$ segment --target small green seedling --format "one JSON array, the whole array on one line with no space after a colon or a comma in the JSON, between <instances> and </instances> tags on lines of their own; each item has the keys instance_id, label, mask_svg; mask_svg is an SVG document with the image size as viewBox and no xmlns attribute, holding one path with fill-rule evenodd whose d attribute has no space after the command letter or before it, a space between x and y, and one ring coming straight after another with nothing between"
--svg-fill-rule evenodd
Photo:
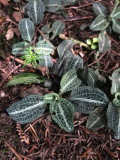
<instances>
[{"instance_id":1,"label":"small green seedling","mask_svg":"<svg viewBox=\"0 0 120 160\"><path fill-rule=\"evenodd\" d=\"M98 46L94 43L98 43L98 39L99 38L95 37L91 40L92 39L87 39L87 41L86 41L88 45L89 45L92 50L96 49L97 47Z\"/></svg>"}]
</instances>

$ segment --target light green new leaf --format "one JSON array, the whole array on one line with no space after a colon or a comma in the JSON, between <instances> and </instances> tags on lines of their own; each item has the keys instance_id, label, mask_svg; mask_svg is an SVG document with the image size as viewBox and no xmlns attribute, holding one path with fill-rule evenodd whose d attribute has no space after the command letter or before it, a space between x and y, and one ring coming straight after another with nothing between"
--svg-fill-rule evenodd
<instances>
[{"instance_id":1,"label":"light green new leaf","mask_svg":"<svg viewBox=\"0 0 120 160\"><path fill-rule=\"evenodd\" d=\"M37 74L31 73L23 73L19 74L13 77L12 80L10 80L7 84L7 86L9 86L21 84L25 84L38 83L45 82L46 79L41 76Z\"/></svg>"},{"instance_id":2,"label":"light green new leaf","mask_svg":"<svg viewBox=\"0 0 120 160\"><path fill-rule=\"evenodd\" d=\"M113 31L119 34L120 34L120 21L114 19L112 20L113 22L113 26L112 27Z\"/></svg>"},{"instance_id":3,"label":"light green new leaf","mask_svg":"<svg viewBox=\"0 0 120 160\"><path fill-rule=\"evenodd\" d=\"M59 20L57 21L55 21L52 25L52 33L53 33L50 39L52 40L53 39L61 33L63 32L61 31L63 31L65 27L65 23Z\"/></svg>"},{"instance_id":4,"label":"light green new leaf","mask_svg":"<svg viewBox=\"0 0 120 160\"><path fill-rule=\"evenodd\" d=\"M20 20L19 25L19 30L21 34L22 39L27 40L25 41L31 42L33 37L34 37L34 33L35 29L33 22L28 18L22 18L24 19Z\"/></svg>"},{"instance_id":5,"label":"light green new leaf","mask_svg":"<svg viewBox=\"0 0 120 160\"><path fill-rule=\"evenodd\" d=\"M39 117L44 113L46 107L46 103L43 101L43 97L39 95L31 95L17 102L12 104L8 109L7 107L7 111L10 117L14 120L22 124L28 123L33 121Z\"/></svg>"},{"instance_id":6,"label":"light green new leaf","mask_svg":"<svg viewBox=\"0 0 120 160\"><path fill-rule=\"evenodd\" d=\"M111 44L111 40L109 38L106 32L107 31L103 31L99 34L98 39L99 53L105 53L109 51L110 51Z\"/></svg>"},{"instance_id":7,"label":"light green new leaf","mask_svg":"<svg viewBox=\"0 0 120 160\"><path fill-rule=\"evenodd\" d=\"M57 102L55 102L51 103L50 108L50 112L52 115L52 119L63 129L68 132L70 132L74 130L73 117L74 119L74 109L73 105L67 100L62 98Z\"/></svg>"},{"instance_id":8,"label":"light green new leaf","mask_svg":"<svg viewBox=\"0 0 120 160\"><path fill-rule=\"evenodd\" d=\"M119 0L115 0L114 8L113 9L110 15L111 19L112 18L114 14L115 14L119 4Z\"/></svg>"},{"instance_id":9,"label":"light green new leaf","mask_svg":"<svg viewBox=\"0 0 120 160\"><path fill-rule=\"evenodd\" d=\"M97 17L92 23L90 27L91 30L96 31L101 31L107 28L109 24L109 22L107 20L106 16L103 14L98 15Z\"/></svg>"},{"instance_id":10,"label":"light green new leaf","mask_svg":"<svg viewBox=\"0 0 120 160\"><path fill-rule=\"evenodd\" d=\"M16 56L18 56L24 54L24 51L27 49L23 49L30 43L24 42L19 42L15 44L12 46L12 54Z\"/></svg>"},{"instance_id":11,"label":"light green new leaf","mask_svg":"<svg viewBox=\"0 0 120 160\"><path fill-rule=\"evenodd\" d=\"M80 0L61 0L61 1L64 7L65 6L74 5Z\"/></svg>"},{"instance_id":12,"label":"light green new leaf","mask_svg":"<svg viewBox=\"0 0 120 160\"><path fill-rule=\"evenodd\" d=\"M34 1L29 1L27 5L25 7L27 13L29 17L30 18L31 18L35 25L36 24L37 25L38 24L43 20L44 16L45 9L45 5L42 0L32 0Z\"/></svg>"},{"instance_id":13,"label":"light green new leaf","mask_svg":"<svg viewBox=\"0 0 120 160\"><path fill-rule=\"evenodd\" d=\"M107 14L107 10L106 7L103 6L102 3L98 2L94 3L93 4L93 10L96 15L105 14L106 15Z\"/></svg>"},{"instance_id":14,"label":"light green new leaf","mask_svg":"<svg viewBox=\"0 0 120 160\"><path fill-rule=\"evenodd\" d=\"M111 94L116 94L114 93L120 92L120 68L117 69L113 72L111 77L110 78L109 76L110 80L112 80Z\"/></svg>"},{"instance_id":15,"label":"light green new leaf","mask_svg":"<svg viewBox=\"0 0 120 160\"><path fill-rule=\"evenodd\" d=\"M63 10L63 6L62 5L61 0L44 0L45 6L47 12L57 13L59 10Z\"/></svg>"},{"instance_id":16,"label":"light green new leaf","mask_svg":"<svg viewBox=\"0 0 120 160\"><path fill-rule=\"evenodd\" d=\"M113 15L112 14L112 19L120 19L120 7L117 7Z\"/></svg>"},{"instance_id":17,"label":"light green new leaf","mask_svg":"<svg viewBox=\"0 0 120 160\"><path fill-rule=\"evenodd\" d=\"M69 71L62 77L60 84L60 91L62 94L66 92L70 91L78 87L81 83L81 81L78 77L75 69L73 69Z\"/></svg>"},{"instance_id":18,"label":"light green new leaf","mask_svg":"<svg viewBox=\"0 0 120 160\"><path fill-rule=\"evenodd\" d=\"M115 99L114 97L113 102L114 106L120 107L120 92L117 92L115 95Z\"/></svg>"},{"instance_id":19,"label":"light green new leaf","mask_svg":"<svg viewBox=\"0 0 120 160\"><path fill-rule=\"evenodd\" d=\"M109 101L105 93L99 89L98 88L94 88L87 86L83 86L72 90L69 100L75 105L75 110L81 112L81 113L90 114L93 112L94 112L95 107L97 106L101 107L106 105L110 102Z\"/></svg>"},{"instance_id":20,"label":"light green new leaf","mask_svg":"<svg viewBox=\"0 0 120 160\"><path fill-rule=\"evenodd\" d=\"M63 41L59 44L59 45L57 49L59 57L60 59L63 55L64 57L64 55L67 51L71 51L72 47L73 49L74 43L70 40L65 40Z\"/></svg>"},{"instance_id":21,"label":"light green new leaf","mask_svg":"<svg viewBox=\"0 0 120 160\"><path fill-rule=\"evenodd\" d=\"M36 50L34 51L38 53L36 54L38 54L46 56L52 54L50 53L54 53L54 47L51 42L45 40L45 39L43 40L39 40L36 44L36 46L34 50Z\"/></svg>"},{"instance_id":22,"label":"light green new leaf","mask_svg":"<svg viewBox=\"0 0 120 160\"><path fill-rule=\"evenodd\" d=\"M113 103L109 103L109 104L106 115L107 117L107 123L109 127L113 132L114 134L114 138L116 139L120 139L120 107L114 106Z\"/></svg>"},{"instance_id":23,"label":"light green new leaf","mask_svg":"<svg viewBox=\"0 0 120 160\"><path fill-rule=\"evenodd\" d=\"M44 95L44 101L47 103L53 103L55 101L59 101L60 98L58 94L56 93L51 93Z\"/></svg>"},{"instance_id":24,"label":"light green new leaf","mask_svg":"<svg viewBox=\"0 0 120 160\"><path fill-rule=\"evenodd\" d=\"M86 128L92 131L95 131L99 129L104 127L105 125L105 112L103 111L96 111L94 112L88 116L87 123L86 124Z\"/></svg>"}]
</instances>

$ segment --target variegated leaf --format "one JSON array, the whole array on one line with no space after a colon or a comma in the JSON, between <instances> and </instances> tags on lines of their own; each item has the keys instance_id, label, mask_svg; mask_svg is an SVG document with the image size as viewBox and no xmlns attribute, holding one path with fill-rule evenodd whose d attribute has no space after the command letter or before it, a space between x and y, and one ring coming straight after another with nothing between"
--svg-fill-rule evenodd
<instances>
[{"instance_id":1,"label":"variegated leaf","mask_svg":"<svg viewBox=\"0 0 120 160\"><path fill-rule=\"evenodd\" d=\"M120 7L117 7L113 15L112 14L112 19L120 19Z\"/></svg>"},{"instance_id":2,"label":"variegated leaf","mask_svg":"<svg viewBox=\"0 0 120 160\"><path fill-rule=\"evenodd\" d=\"M63 56L60 58L59 59L55 64L53 68L53 71L52 71L56 76L56 74L60 77L62 77L64 74L64 69L65 65L69 58L70 59L71 59L72 53L73 52L67 51L66 51L64 55L65 56Z\"/></svg>"},{"instance_id":3,"label":"variegated leaf","mask_svg":"<svg viewBox=\"0 0 120 160\"><path fill-rule=\"evenodd\" d=\"M95 31L99 31L103 30L107 28L110 22L108 22L106 16L103 14L98 15L97 17L92 23L90 27L91 30Z\"/></svg>"},{"instance_id":4,"label":"variegated leaf","mask_svg":"<svg viewBox=\"0 0 120 160\"><path fill-rule=\"evenodd\" d=\"M113 19L112 22L113 20L113 26L112 27L113 31L119 34L120 34L120 21L118 20Z\"/></svg>"},{"instance_id":5,"label":"variegated leaf","mask_svg":"<svg viewBox=\"0 0 120 160\"><path fill-rule=\"evenodd\" d=\"M116 139L120 139L120 107L114 106L113 103L109 103L109 104L106 115L107 119L107 123L109 127L113 132L114 134L114 138Z\"/></svg>"},{"instance_id":6,"label":"variegated leaf","mask_svg":"<svg viewBox=\"0 0 120 160\"><path fill-rule=\"evenodd\" d=\"M120 107L120 92L117 92L115 95L115 99L114 97L113 102L114 106Z\"/></svg>"},{"instance_id":7,"label":"variegated leaf","mask_svg":"<svg viewBox=\"0 0 120 160\"><path fill-rule=\"evenodd\" d=\"M25 41L31 42L33 37L34 37L34 33L35 29L33 22L28 18L23 18L19 23L19 30L21 34L22 39L27 40Z\"/></svg>"},{"instance_id":8,"label":"variegated leaf","mask_svg":"<svg viewBox=\"0 0 120 160\"><path fill-rule=\"evenodd\" d=\"M64 7L65 6L74 5L80 0L61 0L61 1Z\"/></svg>"},{"instance_id":9,"label":"variegated leaf","mask_svg":"<svg viewBox=\"0 0 120 160\"><path fill-rule=\"evenodd\" d=\"M106 123L105 122L105 113L107 112L103 111L96 111L94 112L88 116L87 123L86 124L86 128L92 131L95 131L99 129L104 127Z\"/></svg>"},{"instance_id":10,"label":"variegated leaf","mask_svg":"<svg viewBox=\"0 0 120 160\"><path fill-rule=\"evenodd\" d=\"M96 15L105 14L106 15L107 14L107 10L106 7L103 6L102 3L98 2L94 3L93 4L93 10Z\"/></svg>"},{"instance_id":11,"label":"variegated leaf","mask_svg":"<svg viewBox=\"0 0 120 160\"><path fill-rule=\"evenodd\" d=\"M45 39L43 40L39 40L36 44L36 46L34 50L36 51L36 53L41 55L41 54L45 56L50 55L52 53L54 53L54 47L51 42L47 41Z\"/></svg>"},{"instance_id":12,"label":"variegated leaf","mask_svg":"<svg viewBox=\"0 0 120 160\"><path fill-rule=\"evenodd\" d=\"M35 25L36 24L37 25L38 24L43 20L44 16L45 9L45 5L43 1L41 0L32 0L34 1L29 1L27 5L25 7L27 13L29 17L30 18L31 18Z\"/></svg>"},{"instance_id":13,"label":"variegated leaf","mask_svg":"<svg viewBox=\"0 0 120 160\"><path fill-rule=\"evenodd\" d=\"M119 0L115 0L115 3L112 11L110 15L111 19L115 13L117 9L119 4Z\"/></svg>"},{"instance_id":14,"label":"variegated leaf","mask_svg":"<svg viewBox=\"0 0 120 160\"><path fill-rule=\"evenodd\" d=\"M52 57L50 55L46 55L41 57L40 58L39 63L41 67L45 67L46 65L47 68L51 68L53 65Z\"/></svg>"},{"instance_id":15,"label":"variegated leaf","mask_svg":"<svg viewBox=\"0 0 120 160\"><path fill-rule=\"evenodd\" d=\"M60 10L63 10L63 6L62 5L61 0L44 0L46 11L49 12L55 13Z\"/></svg>"},{"instance_id":16,"label":"variegated leaf","mask_svg":"<svg viewBox=\"0 0 120 160\"><path fill-rule=\"evenodd\" d=\"M68 71L72 69L75 69L76 71L80 68L83 68L83 59L82 58L78 56L73 56L75 55L71 54L71 58L69 59L70 58L66 59L66 62L64 68L64 74Z\"/></svg>"},{"instance_id":17,"label":"variegated leaf","mask_svg":"<svg viewBox=\"0 0 120 160\"><path fill-rule=\"evenodd\" d=\"M57 21L55 21L52 26L52 33L53 33L50 39L52 40L61 33L63 32L61 31L63 31L65 27L65 23L59 20Z\"/></svg>"},{"instance_id":18,"label":"variegated leaf","mask_svg":"<svg viewBox=\"0 0 120 160\"><path fill-rule=\"evenodd\" d=\"M103 31L99 34L98 39L99 53L105 53L109 51L110 51L111 44L111 40L109 38L106 32L107 31Z\"/></svg>"},{"instance_id":19,"label":"variegated leaf","mask_svg":"<svg viewBox=\"0 0 120 160\"><path fill-rule=\"evenodd\" d=\"M67 100L62 98L57 102L55 102L51 103L50 108L50 112L52 115L52 119L63 129L68 132L70 132L74 130L73 117L74 119L74 109L73 105Z\"/></svg>"},{"instance_id":20,"label":"variegated leaf","mask_svg":"<svg viewBox=\"0 0 120 160\"><path fill-rule=\"evenodd\" d=\"M112 77L108 77L111 79L109 80L113 80L112 81L111 94L116 94L114 93L120 92L120 68L117 69L112 73Z\"/></svg>"},{"instance_id":21,"label":"variegated leaf","mask_svg":"<svg viewBox=\"0 0 120 160\"><path fill-rule=\"evenodd\" d=\"M27 49L23 49L30 43L24 42L19 42L15 44L12 46L12 54L16 56L24 54L24 51Z\"/></svg>"},{"instance_id":22,"label":"variegated leaf","mask_svg":"<svg viewBox=\"0 0 120 160\"><path fill-rule=\"evenodd\" d=\"M57 49L59 57L60 59L63 55L64 57L65 52L70 51L71 51L72 47L73 49L74 43L70 40L66 40L62 41L62 43L60 43Z\"/></svg>"},{"instance_id":23,"label":"variegated leaf","mask_svg":"<svg viewBox=\"0 0 120 160\"><path fill-rule=\"evenodd\" d=\"M101 107L106 105L110 102L109 101L105 93L99 89L98 88L94 88L87 86L83 86L72 90L69 100L75 105L75 110L81 112L81 113L90 114L93 112L94 112L95 107L97 106Z\"/></svg>"},{"instance_id":24,"label":"variegated leaf","mask_svg":"<svg viewBox=\"0 0 120 160\"><path fill-rule=\"evenodd\" d=\"M43 97L39 95L31 95L29 96L28 96L20 101L12 104L8 109L7 107L7 111L10 117L14 120L22 124L28 123L33 121L39 117L44 113L46 107L46 103L43 101Z\"/></svg>"},{"instance_id":25,"label":"variegated leaf","mask_svg":"<svg viewBox=\"0 0 120 160\"><path fill-rule=\"evenodd\" d=\"M60 84L60 91L62 95L64 93L70 91L78 87L81 83L81 81L78 77L75 69L71 69L73 70L69 70L62 78Z\"/></svg>"},{"instance_id":26,"label":"variegated leaf","mask_svg":"<svg viewBox=\"0 0 120 160\"><path fill-rule=\"evenodd\" d=\"M46 79L41 76L37 74L31 73L23 73L19 74L13 77L12 80L10 80L7 84L7 86L9 86L21 84L25 84L38 83L45 82Z\"/></svg>"}]
</instances>

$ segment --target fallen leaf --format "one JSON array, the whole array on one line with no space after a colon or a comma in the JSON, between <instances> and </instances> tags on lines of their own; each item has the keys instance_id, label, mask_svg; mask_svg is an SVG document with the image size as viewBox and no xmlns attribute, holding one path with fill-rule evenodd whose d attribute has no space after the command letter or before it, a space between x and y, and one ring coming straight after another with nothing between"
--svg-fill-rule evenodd
<instances>
[{"instance_id":1,"label":"fallen leaf","mask_svg":"<svg viewBox=\"0 0 120 160\"><path fill-rule=\"evenodd\" d=\"M14 12L13 15L14 19L18 22L22 19L22 15L21 12Z\"/></svg>"},{"instance_id":2,"label":"fallen leaf","mask_svg":"<svg viewBox=\"0 0 120 160\"><path fill-rule=\"evenodd\" d=\"M14 34L13 30L11 28L9 29L8 30L5 36L7 40L9 40L13 38Z\"/></svg>"},{"instance_id":3,"label":"fallen leaf","mask_svg":"<svg viewBox=\"0 0 120 160\"><path fill-rule=\"evenodd\" d=\"M8 6L9 4L9 0L0 0L0 3L4 5L4 6Z\"/></svg>"}]
</instances>

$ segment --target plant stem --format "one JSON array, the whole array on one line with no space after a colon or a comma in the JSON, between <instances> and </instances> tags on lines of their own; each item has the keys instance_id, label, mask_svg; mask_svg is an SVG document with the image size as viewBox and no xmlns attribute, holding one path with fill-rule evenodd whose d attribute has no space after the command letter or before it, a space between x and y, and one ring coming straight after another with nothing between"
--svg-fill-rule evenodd
<instances>
[{"instance_id":1,"label":"plant stem","mask_svg":"<svg viewBox=\"0 0 120 160\"><path fill-rule=\"evenodd\" d=\"M59 37L64 40L72 40L74 44L79 44L79 45L84 47L90 50L90 47L85 43L80 41L73 38L66 37L64 34L60 34Z\"/></svg>"}]
</instances>

